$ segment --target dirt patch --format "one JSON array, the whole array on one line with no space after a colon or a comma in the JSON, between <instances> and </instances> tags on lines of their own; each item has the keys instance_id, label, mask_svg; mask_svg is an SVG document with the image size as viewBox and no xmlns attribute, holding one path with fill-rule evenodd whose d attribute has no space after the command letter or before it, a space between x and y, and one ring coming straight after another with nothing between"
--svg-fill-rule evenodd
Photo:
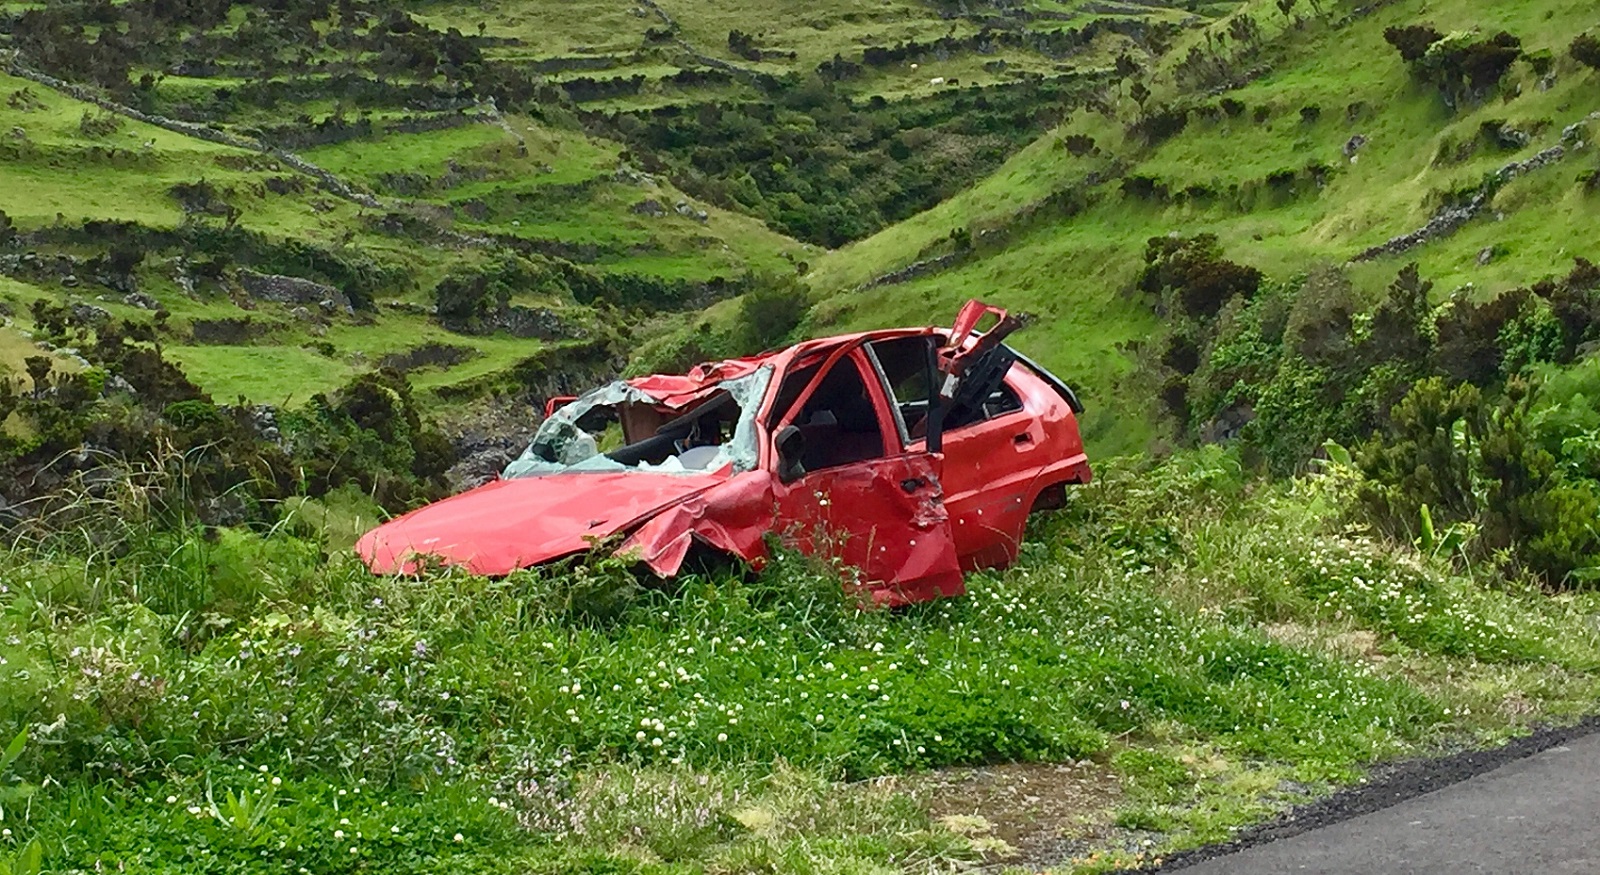
<instances>
[{"instance_id":1,"label":"dirt patch","mask_svg":"<svg viewBox=\"0 0 1600 875\"><path fill-rule=\"evenodd\" d=\"M929 811L931 816L948 828L969 836L998 864L1048 866L1114 841L1111 813L1121 799L1121 783L1109 767L1084 760L1078 763L1049 764L1023 763L944 770L901 778L903 788Z\"/></svg>"},{"instance_id":2,"label":"dirt patch","mask_svg":"<svg viewBox=\"0 0 1600 875\"><path fill-rule=\"evenodd\" d=\"M1345 658L1381 663L1387 659L1379 651L1379 642L1376 634L1368 630L1355 630L1329 635L1309 627L1290 622L1286 623L1262 625L1262 630L1269 638L1286 645L1303 648L1318 648Z\"/></svg>"}]
</instances>

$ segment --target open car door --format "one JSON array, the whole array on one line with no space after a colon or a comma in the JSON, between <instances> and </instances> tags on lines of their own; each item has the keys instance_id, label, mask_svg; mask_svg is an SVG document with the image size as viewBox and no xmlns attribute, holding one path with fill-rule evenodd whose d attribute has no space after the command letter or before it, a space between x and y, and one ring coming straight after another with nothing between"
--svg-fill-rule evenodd
<instances>
[{"instance_id":1,"label":"open car door","mask_svg":"<svg viewBox=\"0 0 1600 875\"><path fill-rule=\"evenodd\" d=\"M789 403L781 391L775 428L778 530L788 543L809 554L832 558L861 572L860 582L876 602L895 606L963 593L964 585L939 480L941 457L928 451L904 452L880 382L857 341L834 350L817 366L799 368L786 379L805 386Z\"/></svg>"},{"instance_id":2,"label":"open car door","mask_svg":"<svg viewBox=\"0 0 1600 875\"><path fill-rule=\"evenodd\" d=\"M928 448L938 453L942 447L941 425L945 421L963 421L998 389L1016 360L1016 355L1003 344L1004 339L1023 325L1022 320L1009 314L1006 310L973 299L968 301L958 313L944 347L938 352L937 365L943 378L937 397L930 400L930 421L928 427ZM978 327L988 315L995 317L995 322L980 334Z\"/></svg>"}]
</instances>

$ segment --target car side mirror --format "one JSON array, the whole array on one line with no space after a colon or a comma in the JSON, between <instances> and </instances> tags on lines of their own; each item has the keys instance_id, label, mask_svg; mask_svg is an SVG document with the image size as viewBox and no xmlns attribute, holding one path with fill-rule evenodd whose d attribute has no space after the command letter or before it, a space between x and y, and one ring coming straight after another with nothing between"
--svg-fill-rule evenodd
<instances>
[{"instance_id":1,"label":"car side mirror","mask_svg":"<svg viewBox=\"0 0 1600 875\"><path fill-rule=\"evenodd\" d=\"M804 435L797 426L789 425L781 429L774 438L774 445L777 452L777 462L776 471L780 482L787 484L799 479L805 474L803 463L804 445Z\"/></svg>"}]
</instances>

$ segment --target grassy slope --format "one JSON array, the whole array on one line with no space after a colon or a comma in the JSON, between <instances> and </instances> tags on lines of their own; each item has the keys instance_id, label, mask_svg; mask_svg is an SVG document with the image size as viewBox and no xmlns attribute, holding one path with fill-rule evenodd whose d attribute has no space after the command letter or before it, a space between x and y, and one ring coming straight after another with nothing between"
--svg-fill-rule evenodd
<instances>
[{"instance_id":1,"label":"grassy slope","mask_svg":"<svg viewBox=\"0 0 1600 875\"><path fill-rule=\"evenodd\" d=\"M1239 460L1215 448L1152 465L1111 465L1060 514L1039 521L1016 568L971 576L969 596L897 613L853 611L829 568L788 557L755 580L691 578L677 595L613 588L626 579L614 562L575 575L527 573L497 582L445 574L425 582L372 577L350 562L325 562L296 521L269 538L226 529L181 545L132 516L115 524L135 552L86 564L66 561L60 545L0 552L0 726L67 719L18 764L21 777L56 779L10 827L16 842L38 837L54 870L273 871L298 865L322 872L567 871L583 867L626 872L937 872L1009 860L1007 847L974 835L971 822L932 822L908 779L840 784L835 779L996 760L1093 760L1099 803L1057 823L1080 848L1140 848L1141 854L1028 860L1087 871L1229 836L1231 829L1358 774L1371 759L1424 752L1441 741L1487 741L1592 707L1600 661L1593 593L1557 599L1351 532L1344 524L1352 482L1345 472L1270 485L1241 478ZM268 791L270 776L284 782L251 827L248 806L222 805L226 790ZM203 800L214 784L219 816Z\"/></svg>"},{"instance_id":2,"label":"grassy slope","mask_svg":"<svg viewBox=\"0 0 1600 875\"><path fill-rule=\"evenodd\" d=\"M382 192L382 174L444 175L450 161L476 172L462 184L436 186L418 200L381 195L388 204L423 210L468 234L502 235L608 247L597 268L696 281L745 273L793 270L782 256L801 247L755 220L689 200L667 181L638 184L615 181L618 147L515 115L507 120L528 148L519 156L516 141L498 126L483 123L418 134L398 133L305 150L304 157L363 188ZM109 135L89 136L79 122L93 107L22 79L0 74L0 95L26 91L34 99L16 107L0 101L0 130L20 129L27 136L10 139L0 154L6 211L21 231L88 218L132 222L155 228L173 228L185 219L169 188L206 179L244 212L239 226L279 239L300 239L361 250L383 261L408 267L419 282L409 293L386 296L426 305L431 284L453 267L482 257L471 249L422 246L367 229L362 208L312 189L278 196L265 190L266 179L292 172L252 152L225 147L125 119ZM469 346L478 354L460 367L418 374L423 385L441 385L503 369L540 347L539 341L454 336L421 317L381 310L373 322L332 325L327 337L313 336L283 308L269 305L246 314L223 296L183 296L166 264L146 264L144 288L171 310L178 330L193 320L249 316L274 328L248 348L168 343L167 352L219 399L291 404L333 387L379 358L429 341ZM120 314L137 313L105 289L39 287L8 279L0 294L19 313L36 297L90 301ZM473 200L491 204L483 219L451 218L451 210ZM669 210L659 218L636 214L632 208L651 197ZM710 215L705 223L672 211L684 199ZM334 343L333 356L308 349L313 342ZM541 302L571 308L571 302Z\"/></svg>"},{"instance_id":3,"label":"grassy slope","mask_svg":"<svg viewBox=\"0 0 1600 875\"><path fill-rule=\"evenodd\" d=\"M1122 126L1138 112L1131 100L1122 100L1116 121L1085 113L1023 151L992 177L931 211L816 260L809 280L819 300L814 329L865 326L951 308L964 297L978 295L1049 317L1017 340L1021 347L1081 386L1092 411L1086 427L1101 451L1138 450L1152 434L1147 389L1125 379L1133 365L1121 344L1161 328L1145 307L1125 299L1148 237L1174 232L1216 232L1231 256L1283 278L1319 262L1343 262L1364 248L1422 225L1437 204L1437 195L1476 184L1491 170L1556 143L1561 129L1600 107L1593 74L1563 56L1572 34L1594 24L1592 9L1580 2L1550 1L1487 10L1467 3L1396 3L1336 31L1317 21L1285 34L1282 18L1265 3L1249 8L1271 33L1273 72L1227 94L1250 108L1271 107L1268 122L1193 120L1182 133L1150 152L1128 142ZM1108 157L1073 158L1059 142L1072 132L1091 135L1104 153L1133 158L1130 171L1157 177L1176 190L1198 182L1221 188L1319 160L1337 168L1326 188L1283 203L1160 206L1132 200L1108 188L1107 197L1084 214L1029 233L1003 250L957 270L899 285L850 291L868 279L908 263L955 228L1001 225L1008 214L1107 165ZM1594 164L1591 150L1509 184L1493 201L1501 220L1479 220L1453 236L1409 252L1442 293L1469 284L1489 294L1567 269L1574 255L1598 256L1588 225L1594 205L1572 181L1577 172ZM1432 89L1414 83L1381 32L1386 26L1420 21L1512 30L1529 50L1548 49L1558 56L1556 86L1542 91L1524 64L1516 66L1507 81L1520 95L1450 115ZM1435 166L1434 157L1444 143L1471 142L1490 118L1540 132L1527 148L1507 153L1482 149L1460 165ZM1385 283L1404 260L1382 259L1353 269L1359 284ZM1155 76L1152 106L1178 93L1169 70ZM1369 138L1354 163L1344 160L1340 147L1357 132ZM1302 123L1299 108L1315 103L1324 111L1315 124ZM1476 256L1487 247L1499 247L1492 263L1479 266ZM1168 56L1183 56L1183 43Z\"/></svg>"},{"instance_id":4,"label":"grassy slope","mask_svg":"<svg viewBox=\"0 0 1600 875\"><path fill-rule=\"evenodd\" d=\"M816 254L748 217L692 201L663 177L636 184L612 176L624 156L617 144L583 136L569 121L508 116L513 135L488 122L422 133L382 133L302 150L304 157L398 207L467 234L523 238L544 245L590 247L584 259L600 272L628 272L694 281L754 272L787 273ZM240 225L278 239L300 239L353 249L412 272L414 287L383 296L425 305L432 285L449 270L481 258L472 249L428 246L373 230L370 211L315 190L278 196L264 189L267 179L290 172L254 155L124 120L115 132L94 138L78 125L89 106L8 75L0 78L0 95L28 91L39 106L0 104L0 130L24 129L28 139L0 151L9 214L22 230L87 218L120 220L166 229L185 219L168 189L204 178L244 212ZM524 64L576 56L603 60L608 69L552 71L547 79L644 75L654 80L697 64L694 52L774 75L805 74L836 54L858 59L865 46L975 34L982 22L967 17L941 18L929 4L900 0L868 9L843 1L815 4L798 16L786 7L668 2L683 41L651 42L645 33L663 21L642 8L592 0L570 4L502 0L482 6L430 2L413 11L424 24L503 41L485 48L488 56ZM247 315L271 329L247 347L191 345L180 334L191 321L245 316L224 296L189 298L178 292L168 264L147 264L140 278L173 314L179 335L166 348L218 397L273 402L298 400L332 386L385 355L429 341L469 346L481 353L459 366L418 374L424 385L442 385L503 369L538 348L538 342L448 336L418 317L382 309L373 323L331 325L325 338L289 317L285 307L260 307ZM858 100L877 94L894 100L931 94L933 77L959 77L966 86L1104 67L1128 45L1125 37L1107 36L1089 50L1062 59L1015 47L984 55L968 52L868 71L842 86ZM338 106L329 98L284 99L272 107L233 104L216 123L244 132L306 116L317 122L337 113L385 122L403 114L395 107ZM264 84L239 77L236 59L221 58L214 77L161 74L152 99L159 110L214 106L214 90ZM641 94L584 105L591 109L758 99L762 95L746 84L685 87L651 81ZM1074 17L1027 22L1034 31L1082 26L1098 16L1074 1L1028 7ZM19 309L40 293L67 301L99 297L104 289L9 288L2 294ZM726 35L737 28L753 35L759 47L797 53L751 62L730 52ZM1162 21L1181 20L1187 13L1157 4L1128 14ZM318 50L333 71L371 59ZM703 224L672 209L684 200L709 214ZM397 175L425 183L402 198L394 185ZM660 218L635 212L649 198L668 208ZM116 294L100 304L121 314ZM527 301L560 309L573 302ZM996 59L1007 62L1004 70L983 68ZM237 9L230 27L245 21ZM330 74L305 73L307 82Z\"/></svg>"}]
</instances>

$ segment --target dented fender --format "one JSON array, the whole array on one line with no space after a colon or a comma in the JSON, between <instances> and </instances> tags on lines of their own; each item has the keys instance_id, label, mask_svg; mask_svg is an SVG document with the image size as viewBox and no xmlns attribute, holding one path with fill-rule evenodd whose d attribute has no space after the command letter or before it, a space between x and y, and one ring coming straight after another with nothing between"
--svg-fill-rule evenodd
<instances>
[{"instance_id":1,"label":"dented fender","mask_svg":"<svg viewBox=\"0 0 1600 875\"><path fill-rule=\"evenodd\" d=\"M661 511L638 527L616 551L617 555L636 558L663 578L678 574L695 540L759 567L767 557L764 535L772 529L775 478L768 472L758 470L737 475L723 483L698 492Z\"/></svg>"}]
</instances>

